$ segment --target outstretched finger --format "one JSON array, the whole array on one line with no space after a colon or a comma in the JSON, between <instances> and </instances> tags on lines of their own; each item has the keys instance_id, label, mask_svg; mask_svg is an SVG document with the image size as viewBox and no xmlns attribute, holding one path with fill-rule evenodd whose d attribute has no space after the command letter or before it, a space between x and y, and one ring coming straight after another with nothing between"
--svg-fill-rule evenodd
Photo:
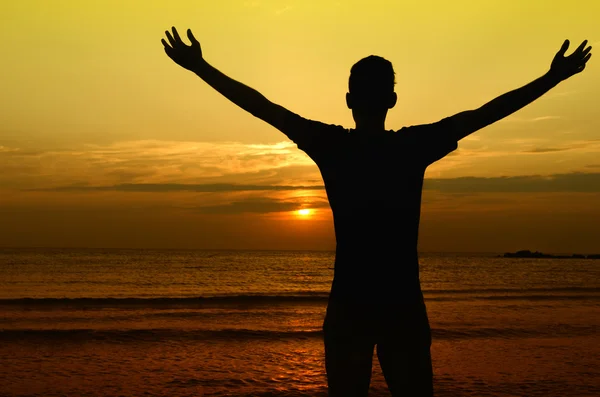
<instances>
[{"instance_id":1,"label":"outstretched finger","mask_svg":"<svg viewBox=\"0 0 600 397\"><path fill-rule=\"evenodd\" d=\"M569 41L568 39L564 41L559 51L558 52L559 55L564 55L566 52L569 46Z\"/></svg>"},{"instance_id":2,"label":"outstretched finger","mask_svg":"<svg viewBox=\"0 0 600 397\"><path fill-rule=\"evenodd\" d=\"M168 45L166 45L166 43L162 43L165 44L164 47L163 48L166 54L169 58L174 59L174 52L173 48Z\"/></svg>"},{"instance_id":3,"label":"outstretched finger","mask_svg":"<svg viewBox=\"0 0 600 397\"><path fill-rule=\"evenodd\" d=\"M584 40L574 52L574 53L581 52L585 47L588 41L589 40Z\"/></svg>"},{"instance_id":4,"label":"outstretched finger","mask_svg":"<svg viewBox=\"0 0 600 397\"><path fill-rule=\"evenodd\" d=\"M191 30L192 29L188 29L187 31L187 35L190 40L192 44L192 45L199 44L198 40L195 38Z\"/></svg>"},{"instance_id":5,"label":"outstretched finger","mask_svg":"<svg viewBox=\"0 0 600 397\"><path fill-rule=\"evenodd\" d=\"M176 47L177 44L169 31L167 31L169 30L165 31L167 38L172 47Z\"/></svg>"},{"instance_id":6,"label":"outstretched finger","mask_svg":"<svg viewBox=\"0 0 600 397\"><path fill-rule=\"evenodd\" d=\"M165 48L165 50L167 49L171 49L170 45L163 39L161 39L161 42Z\"/></svg>"},{"instance_id":7,"label":"outstretched finger","mask_svg":"<svg viewBox=\"0 0 600 397\"><path fill-rule=\"evenodd\" d=\"M591 57L593 55L590 53L588 53L583 59L582 61L585 66L585 64Z\"/></svg>"},{"instance_id":8,"label":"outstretched finger","mask_svg":"<svg viewBox=\"0 0 600 397\"><path fill-rule=\"evenodd\" d=\"M582 56L585 56L591 51L592 47L591 46L587 47L582 53Z\"/></svg>"},{"instance_id":9,"label":"outstretched finger","mask_svg":"<svg viewBox=\"0 0 600 397\"><path fill-rule=\"evenodd\" d=\"M172 27L173 35L175 39L178 43L183 43L180 37L178 32L175 27Z\"/></svg>"}]
</instances>

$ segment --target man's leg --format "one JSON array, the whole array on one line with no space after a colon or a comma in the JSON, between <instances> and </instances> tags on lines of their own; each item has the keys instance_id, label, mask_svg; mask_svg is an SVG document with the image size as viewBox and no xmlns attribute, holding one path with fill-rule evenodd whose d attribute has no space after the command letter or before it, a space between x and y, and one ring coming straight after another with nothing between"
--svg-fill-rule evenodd
<instances>
[{"instance_id":1,"label":"man's leg","mask_svg":"<svg viewBox=\"0 0 600 397\"><path fill-rule=\"evenodd\" d=\"M371 378L374 344L370 333L366 332L365 324L356 313L352 313L343 309L336 310L329 306L324 325L325 359L329 397L367 397Z\"/></svg>"},{"instance_id":2,"label":"man's leg","mask_svg":"<svg viewBox=\"0 0 600 397\"><path fill-rule=\"evenodd\" d=\"M384 321L385 326L377 345L377 353L383 374L393 397L401 396L420 397L433 397L433 375L430 351L431 341L431 332L424 304L421 308L413 308L407 313L387 313L393 321Z\"/></svg>"}]
</instances>

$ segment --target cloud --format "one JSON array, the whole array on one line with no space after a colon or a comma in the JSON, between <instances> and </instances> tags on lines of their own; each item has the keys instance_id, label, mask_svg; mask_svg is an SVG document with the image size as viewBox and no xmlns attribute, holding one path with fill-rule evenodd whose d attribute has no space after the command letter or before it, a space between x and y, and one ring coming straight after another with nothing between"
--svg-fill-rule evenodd
<instances>
[{"instance_id":1,"label":"cloud","mask_svg":"<svg viewBox=\"0 0 600 397\"><path fill-rule=\"evenodd\" d=\"M525 118L514 116L510 116L505 119L505 121L511 122L515 122L530 123L543 121L561 119L561 117L559 116L553 116L550 115L546 116L541 116L530 118Z\"/></svg>"},{"instance_id":2,"label":"cloud","mask_svg":"<svg viewBox=\"0 0 600 397\"><path fill-rule=\"evenodd\" d=\"M99 186L80 185L80 184L65 186L36 189L28 189L32 191L77 192L104 191L135 192L151 192L155 193L168 192L209 192L213 193L236 192L265 191L283 191L306 190L323 190L325 186L321 185L244 185L219 183L213 184L183 184L166 183L162 184L122 184Z\"/></svg>"},{"instance_id":3,"label":"cloud","mask_svg":"<svg viewBox=\"0 0 600 397\"><path fill-rule=\"evenodd\" d=\"M576 173L545 175L534 175L502 177L469 177L447 178L426 178L424 182L424 189L452 193L505 192L600 192L600 173ZM180 184L167 183L163 184L121 184L100 186L80 185L73 185L31 190L41 191L68 192L113 191L124 192L147 192L151 193L172 192L200 192L221 193L269 191L274 192L291 191L324 190L323 184L307 185L254 185L232 184ZM366 188L357 184L356 189Z\"/></svg>"},{"instance_id":4,"label":"cloud","mask_svg":"<svg viewBox=\"0 0 600 397\"><path fill-rule=\"evenodd\" d=\"M193 209L204 214L229 214L252 213L257 213L261 214L279 212L286 212L295 211L302 208L309 208L313 209L322 208L329 208L329 204L325 201L316 201L312 202L288 200L281 200L269 198L247 198L249 199L239 200L224 204L205 206L199 206Z\"/></svg>"},{"instance_id":5,"label":"cloud","mask_svg":"<svg viewBox=\"0 0 600 397\"><path fill-rule=\"evenodd\" d=\"M547 93L544 97L547 99L552 98L556 98L563 97L572 96L579 93L579 91L566 91L560 92L562 91L555 91L557 92L553 92Z\"/></svg>"},{"instance_id":6,"label":"cloud","mask_svg":"<svg viewBox=\"0 0 600 397\"><path fill-rule=\"evenodd\" d=\"M535 117L529 120L532 122L535 122L542 121L560 119L561 117L559 116L542 116L538 117Z\"/></svg>"},{"instance_id":7,"label":"cloud","mask_svg":"<svg viewBox=\"0 0 600 397\"><path fill-rule=\"evenodd\" d=\"M600 141L591 139L584 139L556 142L556 140L537 138L487 139L477 142L459 142L459 148L444 159L434 164L428 168L428 176L434 177L485 176L516 176L525 174L522 170L528 170L528 175L563 173L586 170L586 164L594 163L600 153ZM538 157L547 157L543 161L538 161Z\"/></svg>"},{"instance_id":8,"label":"cloud","mask_svg":"<svg viewBox=\"0 0 600 397\"><path fill-rule=\"evenodd\" d=\"M534 147L520 152L524 153L543 153L565 151L571 150L590 149L596 149L600 141L596 140L589 140L585 141L577 141L568 143L561 146L547 147Z\"/></svg>"},{"instance_id":9,"label":"cloud","mask_svg":"<svg viewBox=\"0 0 600 397\"><path fill-rule=\"evenodd\" d=\"M267 144L245 144L237 142L186 142L145 140L122 142L105 145L85 145L63 150L41 150L32 148L4 146L0 147L0 189L32 191L79 192L105 191L124 192L226 192L323 190L322 181L318 168L310 158L290 142ZM532 156L552 156L552 153L566 152L558 155L572 163L560 163L560 168L578 171L594 168L585 164L594 163L600 150L600 140L582 140L559 144L537 139L508 139L496 150L483 144L476 147L462 147L427 171L429 177L441 178L437 186L446 186L449 177L475 176L499 175L489 164L504 171L508 160L513 162L509 176L520 173L520 169L532 169ZM536 167L530 174L546 175L553 172L550 168ZM513 191L518 180L513 180L506 189ZM451 183L447 189L457 189ZM488 178L481 183L487 187ZM551 189L553 185L549 185L543 189ZM481 189L475 185L471 189Z\"/></svg>"},{"instance_id":10,"label":"cloud","mask_svg":"<svg viewBox=\"0 0 600 397\"><path fill-rule=\"evenodd\" d=\"M275 14L278 15L280 15L286 12L287 12L293 8L291 5L288 5L280 9L275 10Z\"/></svg>"},{"instance_id":11,"label":"cloud","mask_svg":"<svg viewBox=\"0 0 600 397\"><path fill-rule=\"evenodd\" d=\"M305 175L314 180L318 170L312 161L291 142L282 142L271 144L246 144L235 142L186 142L146 140L113 143L109 145L85 145L65 150L31 150L14 147L0 146L0 169L7 171L0 174L0 186L16 188L46 188L63 185L81 184L94 185L112 185L130 183L144 184L218 182L231 183L243 180L248 183L286 184L285 179L292 179L286 170L294 169L294 181ZM281 172L288 176L280 177Z\"/></svg>"},{"instance_id":12,"label":"cloud","mask_svg":"<svg viewBox=\"0 0 600 397\"><path fill-rule=\"evenodd\" d=\"M571 148L544 148L540 147L542 148L535 148L527 150L524 150L523 153L541 153L556 152L568 150Z\"/></svg>"},{"instance_id":13,"label":"cloud","mask_svg":"<svg viewBox=\"0 0 600 397\"><path fill-rule=\"evenodd\" d=\"M426 179L424 185L424 189L435 190L447 193L482 193L486 192L511 193L556 192L565 192L596 193L600 192L600 173L569 173L567 174L558 174L545 176L541 175L485 178L483 177L465 177L446 179Z\"/></svg>"}]
</instances>

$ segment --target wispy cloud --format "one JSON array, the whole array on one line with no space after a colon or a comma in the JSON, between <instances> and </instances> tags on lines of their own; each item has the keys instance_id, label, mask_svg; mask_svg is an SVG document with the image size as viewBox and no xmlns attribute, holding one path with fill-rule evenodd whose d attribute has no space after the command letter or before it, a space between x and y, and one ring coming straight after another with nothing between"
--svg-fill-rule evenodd
<instances>
[{"instance_id":1,"label":"wispy cloud","mask_svg":"<svg viewBox=\"0 0 600 397\"><path fill-rule=\"evenodd\" d=\"M199 213L208 214L229 214L252 213L258 213L262 214L278 212L284 212L295 211L304 208L318 209L321 208L329 208L327 201L317 201L309 202L297 200L284 200L269 198L249 198L243 200L235 201L224 204L204 206L199 206L193 209Z\"/></svg>"},{"instance_id":2,"label":"wispy cloud","mask_svg":"<svg viewBox=\"0 0 600 397\"><path fill-rule=\"evenodd\" d=\"M546 115L548 116L542 116L527 118L520 117L514 116L509 116L504 120L510 122L531 123L550 120L562 119L560 118L562 117L558 116Z\"/></svg>"},{"instance_id":3,"label":"wispy cloud","mask_svg":"<svg viewBox=\"0 0 600 397\"><path fill-rule=\"evenodd\" d=\"M572 150L576 150L595 149L600 148L600 141L596 140L586 140L584 141L577 141L551 147L538 146L529 148L522 151L524 153L544 153L566 151Z\"/></svg>"},{"instance_id":4,"label":"wispy cloud","mask_svg":"<svg viewBox=\"0 0 600 397\"><path fill-rule=\"evenodd\" d=\"M501 177L489 177L425 178L424 189L453 193L504 192L600 192L600 173L578 173L572 173L545 175L532 175ZM122 192L146 192L150 193L173 192L231 193L238 192L274 192L297 191L321 191L325 188L322 184L316 185L248 185L224 184L121 184L119 185L95 186L78 185L64 186L38 190L61 192L117 191ZM358 184L354 187L359 190L367 187Z\"/></svg>"},{"instance_id":5,"label":"wispy cloud","mask_svg":"<svg viewBox=\"0 0 600 397\"><path fill-rule=\"evenodd\" d=\"M579 93L579 91L556 91L558 92L553 92L547 93L544 97L548 99L553 98L558 98L571 96Z\"/></svg>"},{"instance_id":6,"label":"wispy cloud","mask_svg":"<svg viewBox=\"0 0 600 397\"><path fill-rule=\"evenodd\" d=\"M163 184L123 184L99 186L80 185L80 184L47 188L31 189L25 189L32 191L77 192L104 191L133 192L150 192L154 193L169 192L193 192L212 193L235 192L272 191L318 190L324 190L324 185L259 185L225 184L181 184L165 183Z\"/></svg>"},{"instance_id":7,"label":"wispy cloud","mask_svg":"<svg viewBox=\"0 0 600 397\"><path fill-rule=\"evenodd\" d=\"M558 152L562 151L569 150L569 148L560 148L544 147L546 148L541 147L539 148L534 148L522 151L524 152L522 153L541 153Z\"/></svg>"},{"instance_id":8,"label":"wispy cloud","mask_svg":"<svg viewBox=\"0 0 600 397\"><path fill-rule=\"evenodd\" d=\"M530 120L533 122L559 119L562 117L558 116L541 116L539 117L535 117Z\"/></svg>"},{"instance_id":9,"label":"wispy cloud","mask_svg":"<svg viewBox=\"0 0 600 397\"><path fill-rule=\"evenodd\" d=\"M246 183L286 183L291 169L300 180L304 174L314 180L319 171L312 161L291 142L283 142L272 144L245 144L234 142L214 142L131 141L104 145L87 145L68 150L38 151L3 146L0 150L0 186L23 188L43 188L76 184L99 185L110 185L130 183L154 184L167 183L194 183L203 182L234 183L242 180Z\"/></svg>"},{"instance_id":10,"label":"wispy cloud","mask_svg":"<svg viewBox=\"0 0 600 397\"><path fill-rule=\"evenodd\" d=\"M480 177L467 177L443 179L431 179L425 180L424 189L429 189L449 193L477 193L486 192L521 193L544 192L565 192L596 193L600 192L600 173L569 173L568 174L540 175L486 178Z\"/></svg>"},{"instance_id":11,"label":"wispy cloud","mask_svg":"<svg viewBox=\"0 0 600 397\"><path fill-rule=\"evenodd\" d=\"M276 10L275 13L276 15L280 15L291 10L293 7L290 5L288 5L284 7Z\"/></svg>"},{"instance_id":12,"label":"wispy cloud","mask_svg":"<svg viewBox=\"0 0 600 397\"><path fill-rule=\"evenodd\" d=\"M470 175L479 176L497 176L505 173L509 170L509 175L517 175L521 173L520 169L529 169L532 173L549 174L557 171L562 172L580 171L585 168L585 164L595 162L591 159L597 158L600 154L600 141L588 139L570 140L564 140L558 144L555 139L537 138L489 139L485 140L459 143L459 148L441 161L433 164L428 170L428 176L445 177L453 177ZM543 161L532 161L533 156L539 157L544 156L548 157Z\"/></svg>"},{"instance_id":13,"label":"wispy cloud","mask_svg":"<svg viewBox=\"0 0 600 397\"><path fill-rule=\"evenodd\" d=\"M246 144L235 142L130 141L104 145L87 145L65 150L47 151L5 146L0 147L0 189L40 190L68 192L103 191L128 192L200 192L205 193L267 191L296 191L322 189L322 180L318 169L312 160L290 142L282 142L271 144ZM532 156L558 156L552 153L569 152L568 156L582 160L575 166L559 165L564 170L584 170L600 152L600 140L581 140L557 144L541 139L516 139L504 141L498 150L481 141L472 141L473 147L461 148L439 163L434 164L427 177L447 178L451 176L488 176L479 170L489 170L489 166L478 169L476 164L506 164L505 160L531 162ZM532 172L543 174L553 173L549 167ZM518 167L512 167L512 176L520 172ZM500 166L495 170L507 169Z\"/></svg>"},{"instance_id":14,"label":"wispy cloud","mask_svg":"<svg viewBox=\"0 0 600 397\"><path fill-rule=\"evenodd\" d=\"M476 135L472 134L473 135L468 135L467 137L463 138L463 141L472 141L477 142L481 141L481 137L480 135Z\"/></svg>"}]
</instances>

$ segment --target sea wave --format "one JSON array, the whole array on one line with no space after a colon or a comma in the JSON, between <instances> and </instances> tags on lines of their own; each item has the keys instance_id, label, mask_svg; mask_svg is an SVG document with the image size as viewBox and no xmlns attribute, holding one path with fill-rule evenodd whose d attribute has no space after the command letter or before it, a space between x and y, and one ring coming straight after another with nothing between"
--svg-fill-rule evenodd
<instances>
[{"instance_id":1,"label":"sea wave","mask_svg":"<svg viewBox=\"0 0 600 397\"><path fill-rule=\"evenodd\" d=\"M301 292L274 294L237 294L188 297L97 297L57 298L30 298L0 299L0 307L9 307L52 308L56 307L89 308L101 308L114 307L121 308L132 307L139 308L188 307L192 308L218 306L241 305L312 304L326 304L329 294L326 292L317 292L307 291ZM423 291L426 301L501 300L600 300L600 288L580 287L569 287L567 288L541 288L519 289L494 288L484 289L461 289L427 290Z\"/></svg>"},{"instance_id":2,"label":"sea wave","mask_svg":"<svg viewBox=\"0 0 600 397\"><path fill-rule=\"evenodd\" d=\"M424 289L423 294L467 294L506 293L512 294L517 293L527 294L532 293L600 293L600 287L573 287L542 287L520 288L489 288L457 289L446 289L432 290Z\"/></svg>"},{"instance_id":3,"label":"sea wave","mask_svg":"<svg viewBox=\"0 0 600 397\"><path fill-rule=\"evenodd\" d=\"M153 298L131 297L120 298L112 297L93 298L89 297L71 298L34 298L0 299L0 306L27 306L34 307L38 306L102 307L191 307L201 307L215 305L269 304L286 303L296 303L327 302L328 293L302 293L304 294L266 295L230 295L185 297L159 297Z\"/></svg>"},{"instance_id":4,"label":"sea wave","mask_svg":"<svg viewBox=\"0 0 600 397\"><path fill-rule=\"evenodd\" d=\"M0 341L16 341L25 342L34 340L47 341L81 342L86 341L127 342L190 341L246 341L253 340L276 341L316 339L322 338L322 329L285 331L258 329L228 329L206 330L166 328L150 329L18 329L0 330ZM490 328L473 327L449 328L432 328L432 339L449 340L482 339L516 339L525 338L586 336L595 334L596 330L591 326L578 326L566 324L558 324L536 328Z\"/></svg>"}]
</instances>

